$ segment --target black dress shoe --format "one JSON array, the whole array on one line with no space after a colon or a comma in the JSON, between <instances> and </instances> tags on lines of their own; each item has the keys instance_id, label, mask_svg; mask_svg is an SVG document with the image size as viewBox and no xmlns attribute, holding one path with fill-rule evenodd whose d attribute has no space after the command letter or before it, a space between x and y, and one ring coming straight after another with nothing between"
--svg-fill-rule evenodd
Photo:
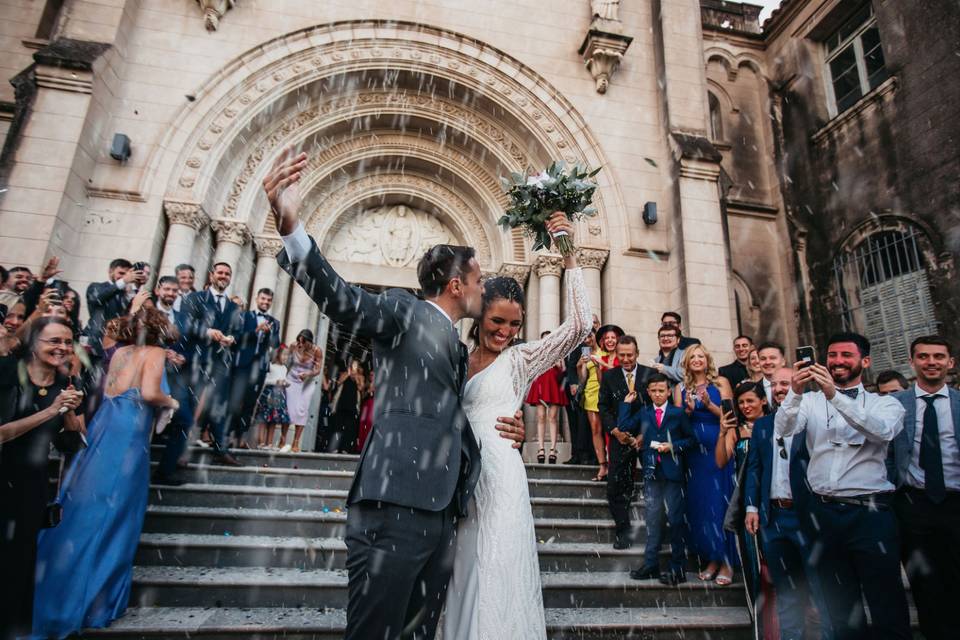
<instances>
[{"instance_id":1,"label":"black dress shoe","mask_svg":"<svg viewBox=\"0 0 960 640\"><path fill-rule=\"evenodd\" d=\"M152 478L151 482L154 484L168 486L182 486L185 482L185 481L175 476L166 476L158 474L155 474Z\"/></svg>"},{"instance_id":2,"label":"black dress shoe","mask_svg":"<svg viewBox=\"0 0 960 640\"><path fill-rule=\"evenodd\" d=\"M687 581L685 572L678 571L663 572L659 577L659 583L670 586L675 586Z\"/></svg>"},{"instance_id":3,"label":"black dress shoe","mask_svg":"<svg viewBox=\"0 0 960 640\"><path fill-rule=\"evenodd\" d=\"M229 453L224 453L213 456L212 463L215 464L227 466L240 467L245 466L239 460Z\"/></svg>"},{"instance_id":4,"label":"black dress shoe","mask_svg":"<svg viewBox=\"0 0 960 640\"><path fill-rule=\"evenodd\" d=\"M661 575L659 567L653 566L651 567L644 567L640 569L631 570L629 574L629 578L636 580L643 580L656 578Z\"/></svg>"},{"instance_id":5,"label":"black dress shoe","mask_svg":"<svg viewBox=\"0 0 960 640\"><path fill-rule=\"evenodd\" d=\"M629 538L625 537L618 537L613 543L613 548L616 550L624 550L632 548L632 542Z\"/></svg>"}]
</instances>

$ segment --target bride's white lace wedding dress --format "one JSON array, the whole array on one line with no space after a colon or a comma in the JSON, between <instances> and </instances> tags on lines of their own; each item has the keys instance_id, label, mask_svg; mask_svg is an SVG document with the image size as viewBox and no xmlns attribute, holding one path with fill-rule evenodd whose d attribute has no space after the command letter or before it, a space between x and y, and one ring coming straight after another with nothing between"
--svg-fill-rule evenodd
<instances>
[{"instance_id":1,"label":"bride's white lace wedding dress","mask_svg":"<svg viewBox=\"0 0 960 640\"><path fill-rule=\"evenodd\" d=\"M442 636L444 640L531 639L546 638L546 633L536 540L525 467L518 451L494 429L498 417L512 415L519 408L532 382L581 343L591 328L591 309L580 268L566 271L566 284L568 319L546 338L510 347L500 354L492 364L469 380L464 391L463 406L481 449L480 476L468 516L459 523L454 568L447 594Z\"/></svg>"}]
</instances>

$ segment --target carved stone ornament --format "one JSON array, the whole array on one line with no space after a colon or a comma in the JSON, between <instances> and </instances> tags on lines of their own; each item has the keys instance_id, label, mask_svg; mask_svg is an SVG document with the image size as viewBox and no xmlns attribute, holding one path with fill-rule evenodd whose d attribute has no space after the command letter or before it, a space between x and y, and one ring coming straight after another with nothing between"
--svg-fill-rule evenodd
<instances>
[{"instance_id":1,"label":"carved stone ornament","mask_svg":"<svg viewBox=\"0 0 960 640\"><path fill-rule=\"evenodd\" d=\"M634 38L607 30L600 30L592 26L585 38L579 50L587 69L595 80L597 92L603 94L607 91L611 79L617 70L624 55Z\"/></svg>"},{"instance_id":2,"label":"carved stone ornament","mask_svg":"<svg viewBox=\"0 0 960 640\"><path fill-rule=\"evenodd\" d=\"M516 263L504 262L501 266L497 274L499 276L511 277L519 283L522 288L526 289L526 285L531 269L530 265Z\"/></svg>"},{"instance_id":3,"label":"carved stone ornament","mask_svg":"<svg viewBox=\"0 0 960 640\"><path fill-rule=\"evenodd\" d=\"M198 4L203 12L204 24L207 31L216 31L219 25L220 19L224 16L227 11L235 6L237 0L197 0Z\"/></svg>"},{"instance_id":4,"label":"carved stone ornament","mask_svg":"<svg viewBox=\"0 0 960 640\"><path fill-rule=\"evenodd\" d=\"M273 258L277 256L284 247L282 239L278 237L262 236L254 237L254 243L256 250L257 258Z\"/></svg>"},{"instance_id":5,"label":"carved stone ornament","mask_svg":"<svg viewBox=\"0 0 960 640\"><path fill-rule=\"evenodd\" d=\"M609 255L609 251L605 249L580 247L577 251L578 264L583 268L591 268L601 270L603 267Z\"/></svg>"},{"instance_id":6,"label":"carved stone ornament","mask_svg":"<svg viewBox=\"0 0 960 640\"><path fill-rule=\"evenodd\" d=\"M234 220L215 220L211 222L211 228L214 232L218 244L223 242L235 244L243 246L251 239L251 234L249 229L245 223Z\"/></svg>"},{"instance_id":7,"label":"carved stone ornament","mask_svg":"<svg viewBox=\"0 0 960 640\"><path fill-rule=\"evenodd\" d=\"M209 218L199 203L179 201L165 201L163 205L165 214L170 225L178 224L192 227L197 232L209 223Z\"/></svg>"},{"instance_id":8,"label":"carved stone ornament","mask_svg":"<svg viewBox=\"0 0 960 640\"><path fill-rule=\"evenodd\" d=\"M542 254L537 256L535 264L536 272L539 277L551 276L560 277L563 269L563 260L562 256L554 254Z\"/></svg>"}]
</instances>

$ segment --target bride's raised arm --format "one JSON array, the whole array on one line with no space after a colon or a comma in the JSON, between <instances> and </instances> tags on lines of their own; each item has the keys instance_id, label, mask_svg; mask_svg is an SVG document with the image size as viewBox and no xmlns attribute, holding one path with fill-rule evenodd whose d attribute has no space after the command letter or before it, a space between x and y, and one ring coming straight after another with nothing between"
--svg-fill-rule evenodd
<instances>
[{"instance_id":1,"label":"bride's raised arm","mask_svg":"<svg viewBox=\"0 0 960 640\"><path fill-rule=\"evenodd\" d=\"M577 265L575 253L564 258L566 274L565 285L568 317L561 325L544 338L524 343L510 349L515 363L514 382L518 394L523 394L532 381L568 355L574 348L580 345L592 328L591 318L592 314L588 293L584 281L582 271Z\"/></svg>"}]
</instances>

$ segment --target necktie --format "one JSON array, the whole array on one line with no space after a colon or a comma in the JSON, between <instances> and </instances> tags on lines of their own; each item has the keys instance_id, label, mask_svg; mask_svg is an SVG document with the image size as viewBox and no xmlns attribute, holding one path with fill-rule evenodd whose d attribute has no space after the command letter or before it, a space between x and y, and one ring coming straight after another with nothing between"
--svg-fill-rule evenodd
<instances>
[{"instance_id":1,"label":"necktie","mask_svg":"<svg viewBox=\"0 0 960 640\"><path fill-rule=\"evenodd\" d=\"M662 423L663 413L663 409L659 407L655 409L655 416L657 427L660 428Z\"/></svg>"},{"instance_id":2,"label":"necktie","mask_svg":"<svg viewBox=\"0 0 960 640\"><path fill-rule=\"evenodd\" d=\"M928 496L934 503L941 503L946 497L946 493L940 442L938 418L934 402L940 396L928 395L921 398L926 404L923 417L923 424L919 456L919 466L925 471L925 488Z\"/></svg>"},{"instance_id":3,"label":"necktie","mask_svg":"<svg viewBox=\"0 0 960 640\"><path fill-rule=\"evenodd\" d=\"M838 389L839 392L848 397L855 399L858 397L859 387L847 389Z\"/></svg>"},{"instance_id":4,"label":"necktie","mask_svg":"<svg viewBox=\"0 0 960 640\"><path fill-rule=\"evenodd\" d=\"M632 372L626 372L626 379L627 383L628 391L632 393L635 389L634 380L634 376Z\"/></svg>"},{"instance_id":5,"label":"necktie","mask_svg":"<svg viewBox=\"0 0 960 640\"><path fill-rule=\"evenodd\" d=\"M224 296L219 294L215 296L218 309L221 313L224 310L223 297Z\"/></svg>"}]
</instances>

